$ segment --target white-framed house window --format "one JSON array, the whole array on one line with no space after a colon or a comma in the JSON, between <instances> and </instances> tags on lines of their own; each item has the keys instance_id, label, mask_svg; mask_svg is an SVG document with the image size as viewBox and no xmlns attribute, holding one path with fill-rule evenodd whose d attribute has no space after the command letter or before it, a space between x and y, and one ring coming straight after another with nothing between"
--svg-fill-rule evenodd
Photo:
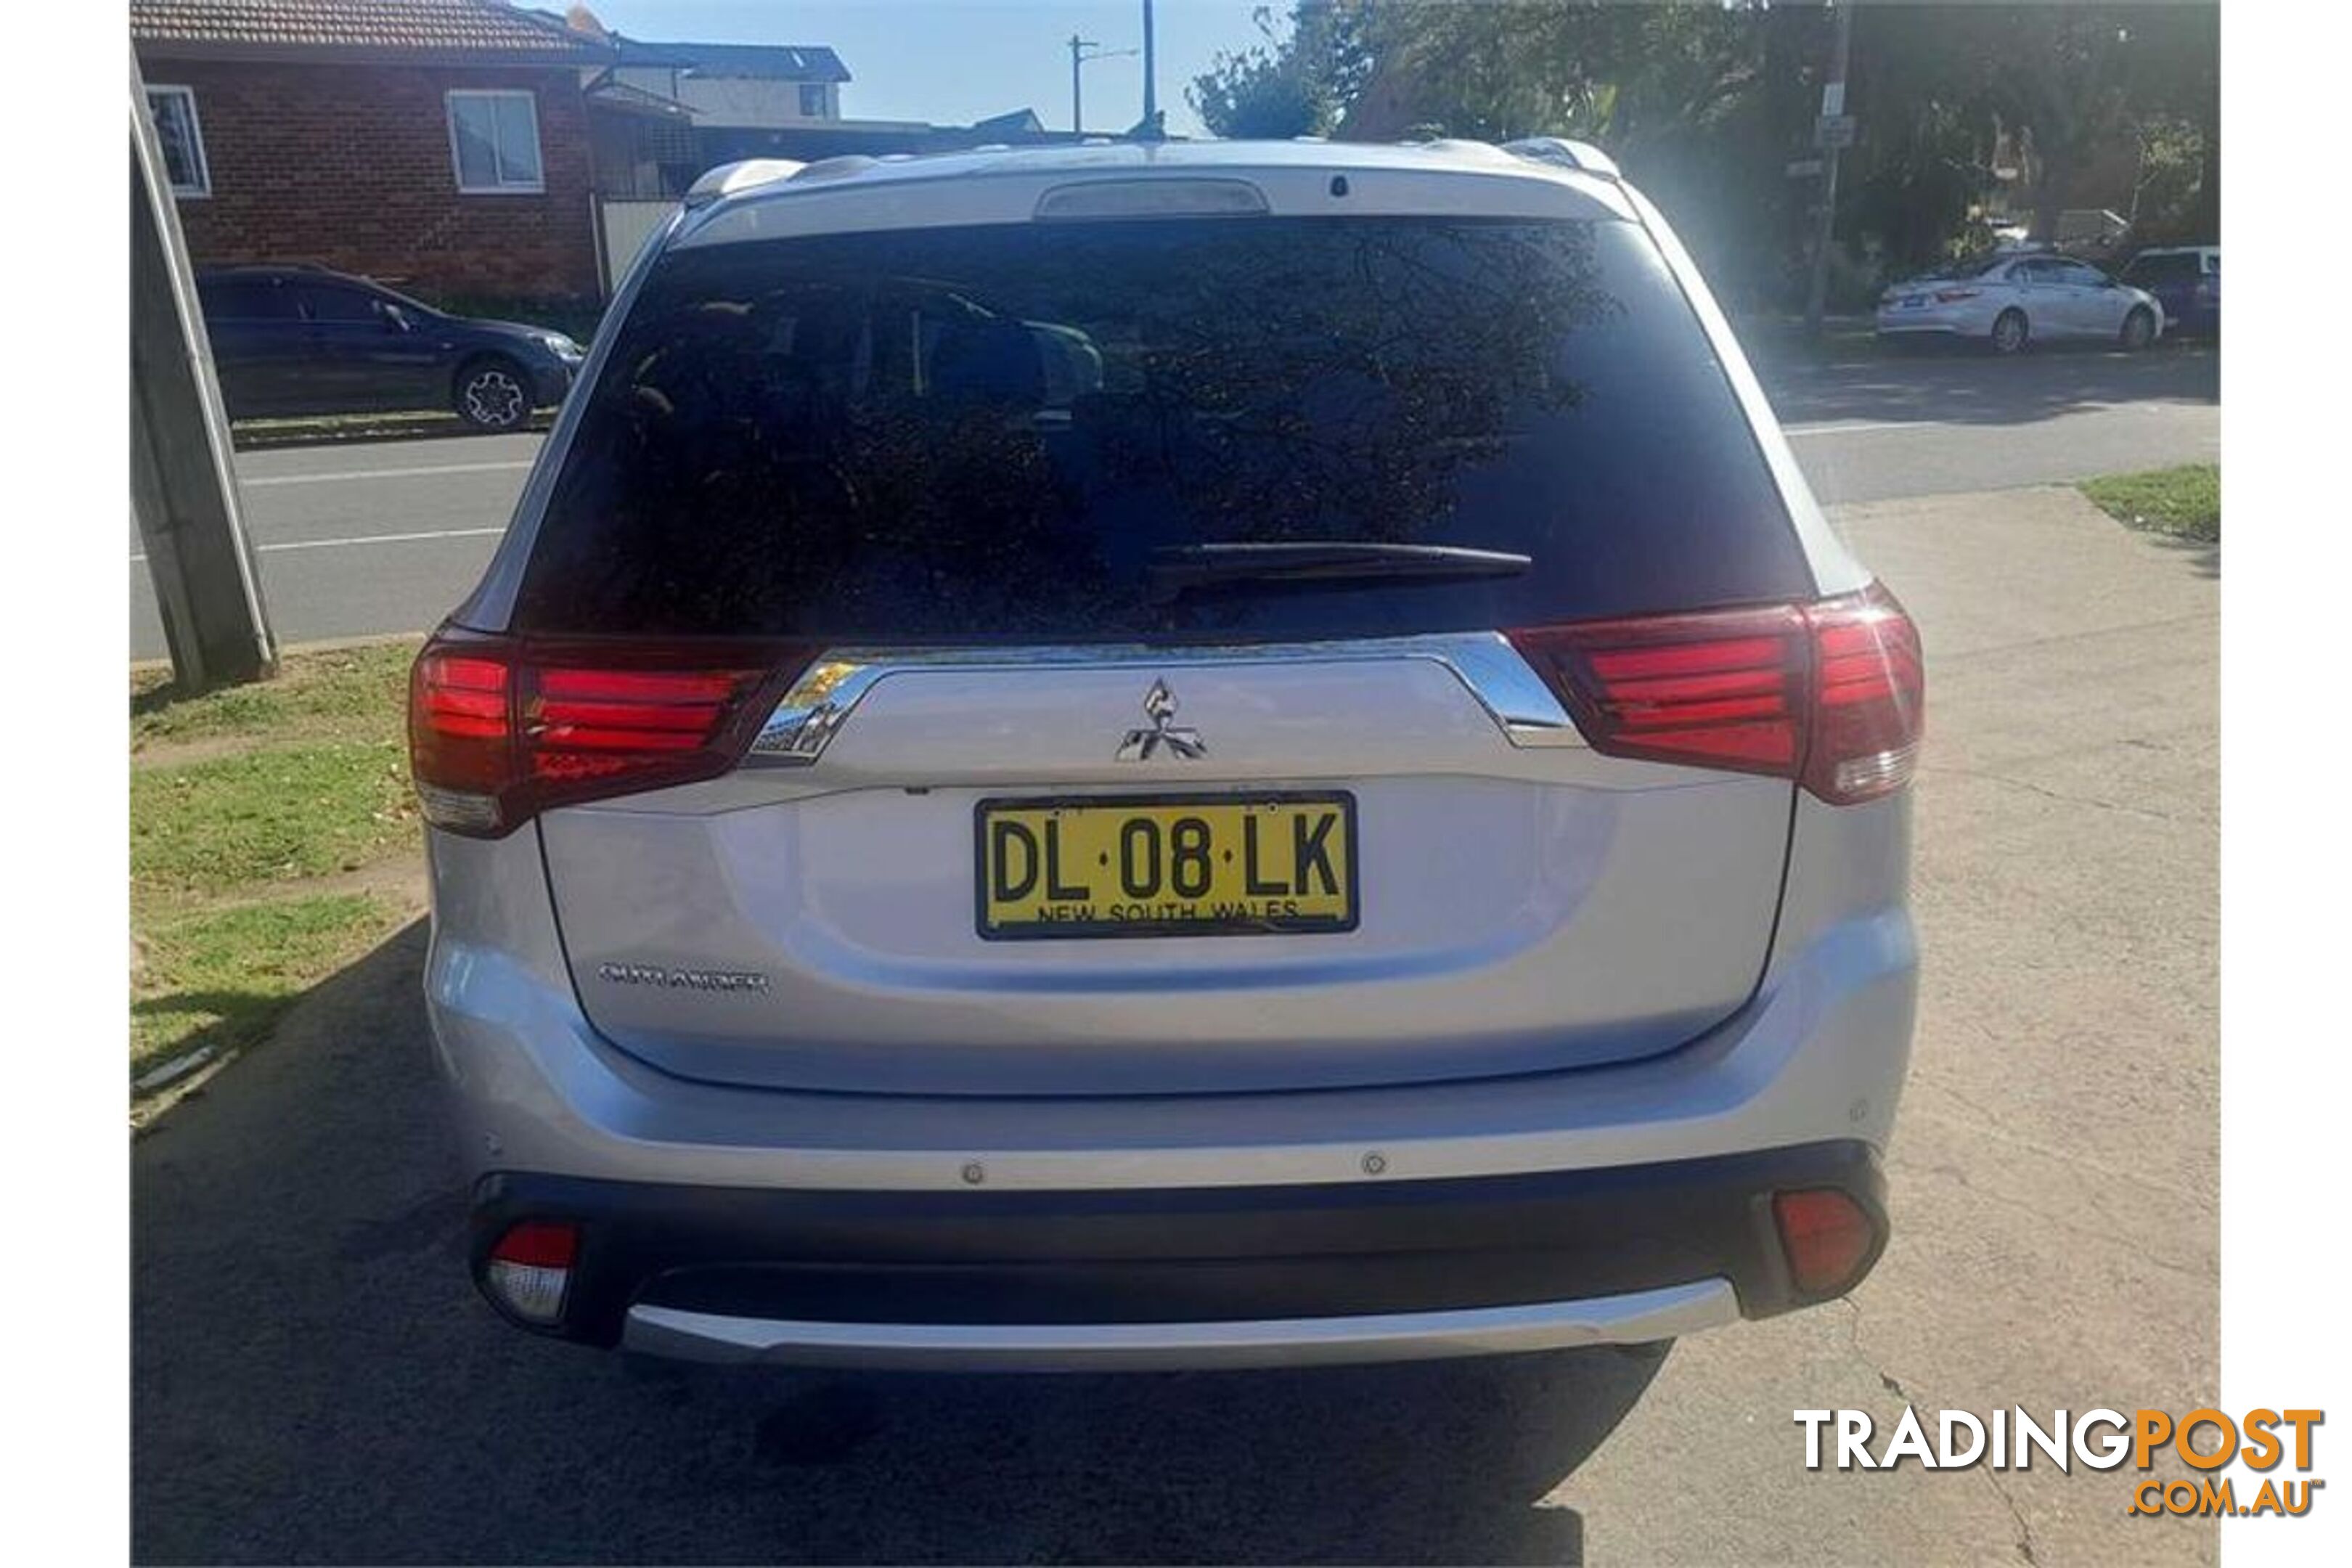
<instances>
[{"instance_id":1,"label":"white-framed house window","mask_svg":"<svg viewBox=\"0 0 2352 1568\"><path fill-rule=\"evenodd\" d=\"M544 189L534 92L527 90L457 89L446 93L446 111L457 190L464 194L537 194Z\"/></svg>"},{"instance_id":2,"label":"white-framed house window","mask_svg":"<svg viewBox=\"0 0 2352 1568\"><path fill-rule=\"evenodd\" d=\"M800 112L803 118L824 118L827 114L827 90L824 85L816 83L800 84L798 91Z\"/></svg>"},{"instance_id":3,"label":"white-framed house window","mask_svg":"<svg viewBox=\"0 0 2352 1568\"><path fill-rule=\"evenodd\" d=\"M171 188L179 196L205 197L211 194L208 163L205 157L194 92L186 86L150 85L145 89L150 114L156 132Z\"/></svg>"}]
</instances>

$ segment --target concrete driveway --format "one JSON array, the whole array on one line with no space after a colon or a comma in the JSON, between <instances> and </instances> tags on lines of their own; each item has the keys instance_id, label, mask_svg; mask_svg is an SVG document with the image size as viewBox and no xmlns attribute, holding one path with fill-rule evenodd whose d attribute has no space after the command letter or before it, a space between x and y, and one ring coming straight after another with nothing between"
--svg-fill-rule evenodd
<instances>
[{"instance_id":1,"label":"concrete driveway","mask_svg":"<svg viewBox=\"0 0 2352 1568\"><path fill-rule=\"evenodd\" d=\"M1663 1357L1614 1352L1393 1369L1041 1379L720 1373L639 1363L517 1334L472 1298L416 992L422 931L411 929L313 994L279 1035L134 1146L133 1551L140 1561L1203 1561L2210 1562L2210 1526L2126 1517L2126 1472L1804 1472L1794 1407L2191 1407L2218 1394L2217 561L2129 535L2065 490L2023 490L1853 506L1840 521L1923 622L1931 662L1931 742L1919 795L1916 894L1926 948L1921 1035L1891 1167L1896 1240L1851 1302L1685 1342Z\"/></svg>"}]
</instances>

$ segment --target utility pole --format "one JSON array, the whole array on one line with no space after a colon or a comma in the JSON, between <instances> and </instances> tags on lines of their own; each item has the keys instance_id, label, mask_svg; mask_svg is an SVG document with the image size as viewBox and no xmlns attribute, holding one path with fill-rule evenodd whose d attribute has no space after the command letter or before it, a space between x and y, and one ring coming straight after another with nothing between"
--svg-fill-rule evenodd
<instances>
[{"instance_id":1,"label":"utility pole","mask_svg":"<svg viewBox=\"0 0 2352 1568\"><path fill-rule=\"evenodd\" d=\"M134 54L131 68L131 496L177 683L190 690L259 679L275 671L276 650L240 515L227 426L168 173Z\"/></svg>"},{"instance_id":2,"label":"utility pole","mask_svg":"<svg viewBox=\"0 0 2352 1568\"><path fill-rule=\"evenodd\" d=\"M1156 73L1155 36L1152 0L1142 0L1143 128L1147 134L1157 134L1160 129L1156 96Z\"/></svg>"},{"instance_id":3,"label":"utility pole","mask_svg":"<svg viewBox=\"0 0 2352 1568\"><path fill-rule=\"evenodd\" d=\"M1832 66L1823 88L1821 114L1815 136L1824 156L1804 327L1809 339L1820 335L1824 312L1830 248L1832 243L1841 152L1853 140L1853 123L1845 111L1845 94L1849 63L1853 0L1833 0L1834 24Z\"/></svg>"},{"instance_id":4,"label":"utility pole","mask_svg":"<svg viewBox=\"0 0 2352 1568\"><path fill-rule=\"evenodd\" d=\"M1105 50L1096 42L1074 33L1067 42L1071 57L1072 100L1072 124L1074 134L1083 134L1083 121L1080 70L1081 65L1100 59L1130 57L1136 50Z\"/></svg>"}]
</instances>

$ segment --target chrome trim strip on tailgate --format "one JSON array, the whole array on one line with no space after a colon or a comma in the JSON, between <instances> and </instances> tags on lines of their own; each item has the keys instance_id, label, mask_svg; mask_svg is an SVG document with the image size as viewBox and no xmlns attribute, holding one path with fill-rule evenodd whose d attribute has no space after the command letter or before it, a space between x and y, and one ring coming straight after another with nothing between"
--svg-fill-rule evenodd
<instances>
[{"instance_id":1,"label":"chrome trim strip on tailgate","mask_svg":"<svg viewBox=\"0 0 2352 1568\"><path fill-rule=\"evenodd\" d=\"M1651 1342L1731 1323L1740 1316L1731 1283L1713 1278L1676 1286L1577 1300L1424 1312L1249 1321L1044 1324L877 1323L753 1319L642 1304L629 1310L623 1342L627 1350L708 1363L1044 1371L1275 1366L1405 1360Z\"/></svg>"},{"instance_id":2,"label":"chrome trim strip on tailgate","mask_svg":"<svg viewBox=\"0 0 2352 1568\"><path fill-rule=\"evenodd\" d=\"M1587 743L1557 696L1503 635L1492 631L1297 643L1241 645L1046 645L1021 647L954 647L903 650L834 647L819 656L778 702L752 743L745 762L750 765L793 766L813 763L868 692L882 680L899 673L939 668L1025 669L1059 667L1096 668L1425 659L1446 668L1492 717L1515 746L1583 746Z\"/></svg>"}]
</instances>

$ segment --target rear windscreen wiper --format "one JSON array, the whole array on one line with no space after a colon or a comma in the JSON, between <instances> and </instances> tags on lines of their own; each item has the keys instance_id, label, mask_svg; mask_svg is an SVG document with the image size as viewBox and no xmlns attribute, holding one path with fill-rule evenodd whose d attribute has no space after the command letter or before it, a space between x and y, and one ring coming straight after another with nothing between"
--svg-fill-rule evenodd
<instances>
[{"instance_id":1,"label":"rear windscreen wiper","mask_svg":"<svg viewBox=\"0 0 2352 1568\"><path fill-rule=\"evenodd\" d=\"M1154 598L1166 599L1192 588L1257 584L1351 584L1375 581L1428 581L1509 577L1526 573L1533 563L1528 555L1453 546L1400 544L1373 542L1213 542L1154 550L1149 568Z\"/></svg>"}]
</instances>

